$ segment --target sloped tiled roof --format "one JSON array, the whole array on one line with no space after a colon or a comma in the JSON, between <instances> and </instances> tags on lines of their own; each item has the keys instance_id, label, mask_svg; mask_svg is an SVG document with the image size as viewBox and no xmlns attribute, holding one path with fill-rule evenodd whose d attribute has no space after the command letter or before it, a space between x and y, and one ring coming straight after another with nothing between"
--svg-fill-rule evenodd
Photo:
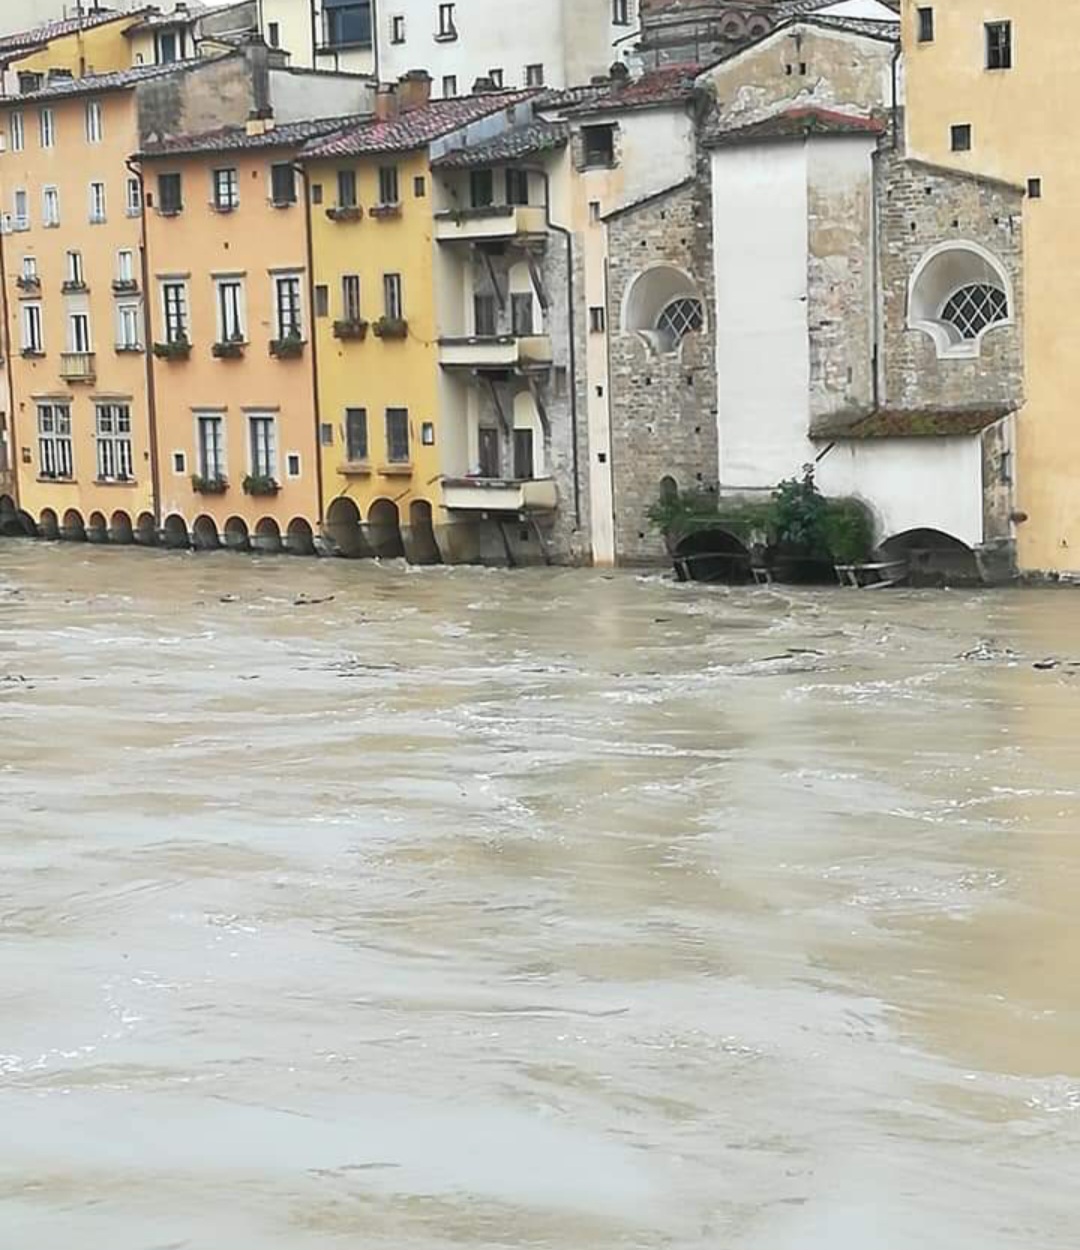
<instances>
[{"instance_id":1,"label":"sloped tiled roof","mask_svg":"<svg viewBox=\"0 0 1080 1250\"><path fill-rule=\"evenodd\" d=\"M308 143L302 154L304 159L337 158L418 149L460 128L535 97L536 91L505 91L433 101L385 121L370 119L342 129L337 133Z\"/></svg>"},{"instance_id":2,"label":"sloped tiled roof","mask_svg":"<svg viewBox=\"0 0 1080 1250\"><path fill-rule=\"evenodd\" d=\"M17 49L37 47L56 39L123 19L135 20L149 11L144 9L126 13L109 10L87 13L80 17L70 17L45 23L29 29L0 36L0 55Z\"/></svg>"},{"instance_id":3,"label":"sloped tiled roof","mask_svg":"<svg viewBox=\"0 0 1080 1250\"><path fill-rule=\"evenodd\" d=\"M695 80L704 67L698 64L678 63L648 71L639 77L613 81L603 93L565 109L567 115L583 115L604 112L654 107L680 103L691 98L694 93Z\"/></svg>"},{"instance_id":4,"label":"sloped tiled roof","mask_svg":"<svg viewBox=\"0 0 1080 1250\"><path fill-rule=\"evenodd\" d=\"M349 115L279 124L260 134L249 134L244 125L232 125L201 133L171 137L146 146L141 156L150 159L157 157L191 155L295 147L299 147L311 140L332 134L347 126L364 123L365 116Z\"/></svg>"},{"instance_id":5,"label":"sloped tiled roof","mask_svg":"<svg viewBox=\"0 0 1080 1250\"><path fill-rule=\"evenodd\" d=\"M819 439L861 439L966 436L976 435L1011 414L1015 409L1014 405L1001 404L982 407L947 410L878 410L848 424L839 423L832 426L826 421L812 430L812 437Z\"/></svg>"},{"instance_id":6,"label":"sloped tiled roof","mask_svg":"<svg viewBox=\"0 0 1080 1250\"><path fill-rule=\"evenodd\" d=\"M711 128L703 140L710 146L725 146L758 142L779 142L822 136L881 134L885 129L884 122L875 118L848 114L811 106L787 109L746 125L725 128L721 126Z\"/></svg>"},{"instance_id":7,"label":"sloped tiled roof","mask_svg":"<svg viewBox=\"0 0 1080 1250\"><path fill-rule=\"evenodd\" d=\"M57 79L35 91L4 98L2 103L8 105L119 90L130 90L144 82L182 72L212 63L211 58L196 58L190 60L158 65L146 65L100 74L86 75L80 78Z\"/></svg>"},{"instance_id":8,"label":"sloped tiled roof","mask_svg":"<svg viewBox=\"0 0 1080 1250\"><path fill-rule=\"evenodd\" d=\"M504 163L556 150L566 145L569 139L569 127L566 123L537 121L505 132L485 142L453 149L433 162L439 168L467 168Z\"/></svg>"}]
</instances>

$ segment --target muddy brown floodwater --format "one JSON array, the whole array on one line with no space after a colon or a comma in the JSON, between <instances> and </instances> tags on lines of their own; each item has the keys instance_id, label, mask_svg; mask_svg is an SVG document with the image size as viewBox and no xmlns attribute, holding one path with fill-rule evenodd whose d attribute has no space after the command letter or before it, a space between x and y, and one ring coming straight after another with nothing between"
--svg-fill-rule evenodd
<instances>
[{"instance_id":1,"label":"muddy brown floodwater","mask_svg":"<svg viewBox=\"0 0 1080 1250\"><path fill-rule=\"evenodd\" d=\"M309 560L174 555L0 541L0 1247L4 1250L425 1250L455 1246L609 1250L1077 1250L1080 1226L1080 666L1080 599L1075 592L976 593L721 590L620 573L419 569Z\"/></svg>"}]
</instances>

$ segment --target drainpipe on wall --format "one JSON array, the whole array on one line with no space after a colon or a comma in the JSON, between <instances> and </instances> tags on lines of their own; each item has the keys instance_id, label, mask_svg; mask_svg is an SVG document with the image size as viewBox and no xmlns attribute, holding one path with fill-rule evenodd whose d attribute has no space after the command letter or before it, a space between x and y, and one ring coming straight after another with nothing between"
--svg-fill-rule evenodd
<instances>
[{"instance_id":1,"label":"drainpipe on wall","mask_svg":"<svg viewBox=\"0 0 1080 1250\"><path fill-rule=\"evenodd\" d=\"M21 455L16 434L15 400L12 361L12 347L13 339L10 331L8 289L8 278L6 264L6 248L4 231L0 231L0 314L3 318L3 325L0 331L0 350L5 356L6 387L8 403L7 443L11 458L10 468L13 496L17 506L19 502L19 486Z\"/></svg>"},{"instance_id":2,"label":"drainpipe on wall","mask_svg":"<svg viewBox=\"0 0 1080 1250\"><path fill-rule=\"evenodd\" d=\"M899 63L903 53L903 45L901 40L897 45L892 58L891 67L891 83L892 99L891 103L892 125L892 147L895 152L899 146L899 116L900 110L898 84L898 73Z\"/></svg>"},{"instance_id":3,"label":"drainpipe on wall","mask_svg":"<svg viewBox=\"0 0 1080 1250\"><path fill-rule=\"evenodd\" d=\"M582 521L579 439L578 429L576 331L576 316L574 304L574 289L573 270L574 256L572 231L555 223L551 214L551 188L550 175L547 170L541 170L545 188L545 221L548 229L563 236L566 244L567 274L567 304L569 347L569 391L571 416L572 458L574 485L575 530L580 532Z\"/></svg>"},{"instance_id":4,"label":"drainpipe on wall","mask_svg":"<svg viewBox=\"0 0 1080 1250\"><path fill-rule=\"evenodd\" d=\"M147 232L147 207L144 178L141 164L130 157L124 162L130 173L138 179L141 209L140 216L140 242L144 332L145 336L144 355L147 391L147 410L149 433L149 450L151 462L151 505L156 532L161 527L161 486L156 394L152 346L153 341L152 318L152 304Z\"/></svg>"},{"instance_id":5,"label":"drainpipe on wall","mask_svg":"<svg viewBox=\"0 0 1080 1250\"><path fill-rule=\"evenodd\" d=\"M307 169L300 162L294 162L294 168L299 172L304 195L305 237L308 278L308 307L310 312L311 330L310 341L313 415L314 425L314 453L316 477L318 534L322 538L324 522L324 481L321 438L321 418L319 388L317 319L315 312L315 278L313 236L311 209L311 191Z\"/></svg>"}]
</instances>

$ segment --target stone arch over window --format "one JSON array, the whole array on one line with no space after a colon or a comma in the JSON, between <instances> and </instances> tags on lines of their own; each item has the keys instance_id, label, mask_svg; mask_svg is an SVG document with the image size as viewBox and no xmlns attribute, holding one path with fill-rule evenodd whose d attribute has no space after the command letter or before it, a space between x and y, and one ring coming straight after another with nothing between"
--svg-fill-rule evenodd
<instances>
[{"instance_id":1,"label":"stone arch over window","mask_svg":"<svg viewBox=\"0 0 1080 1250\"><path fill-rule=\"evenodd\" d=\"M909 285L908 310L908 328L924 331L932 339L939 358L974 358L980 354L983 338L991 331L1014 323L1014 297L1012 283L1003 265L993 254L971 241L956 241L939 245L924 255L912 274Z\"/></svg>"},{"instance_id":2,"label":"stone arch over window","mask_svg":"<svg viewBox=\"0 0 1080 1250\"><path fill-rule=\"evenodd\" d=\"M624 332L637 333L657 353L677 352L687 334L705 330L704 303L697 285L690 275L676 266L661 263L645 269L634 278L627 289L622 308L622 328Z\"/></svg>"}]
</instances>

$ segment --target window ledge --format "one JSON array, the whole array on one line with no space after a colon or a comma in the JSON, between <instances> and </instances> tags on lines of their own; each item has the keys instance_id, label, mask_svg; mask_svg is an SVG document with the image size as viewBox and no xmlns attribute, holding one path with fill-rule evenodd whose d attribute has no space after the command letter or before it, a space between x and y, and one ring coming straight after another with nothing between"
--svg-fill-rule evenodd
<instances>
[{"instance_id":1,"label":"window ledge","mask_svg":"<svg viewBox=\"0 0 1080 1250\"><path fill-rule=\"evenodd\" d=\"M78 480L72 477L63 477L39 475L35 478L38 483L50 485L78 485Z\"/></svg>"},{"instance_id":2,"label":"window ledge","mask_svg":"<svg viewBox=\"0 0 1080 1250\"><path fill-rule=\"evenodd\" d=\"M238 210L239 204L228 205L220 204L210 200L209 205L211 211L219 214L226 215L230 214Z\"/></svg>"},{"instance_id":3,"label":"window ledge","mask_svg":"<svg viewBox=\"0 0 1080 1250\"><path fill-rule=\"evenodd\" d=\"M140 344L115 344L113 350L118 354L123 355L144 354L145 348Z\"/></svg>"},{"instance_id":4,"label":"window ledge","mask_svg":"<svg viewBox=\"0 0 1080 1250\"><path fill-rule=\"evenodd\" d=\"M459 37L457 30L447 32L436 32L433 36L435 42L440 43L456 42Z\"/></svg>"},{"instance_id":5,"label":"window ledge","mask_svg":"<svg viewBox=\"0 0 1080 1250\"><path fill-rule=\"evenodd\" d=\"M402 476L410 476L415 471L411 461L406 462L392 462L380 463L378 471L381 476L393 477Z\"/></svg>"},{"instance_id":6,"label":"window ledge","mask_svg":"<svg viewBox=\"0 0 1080 1250\"><path fill-rule=\"evenodd\" d=\"M128 488L137 486L138 482L133 478L103 478L99 477L94 479L94 484L98 486L107 487L121 487Z\"/></svg>"},{"instance_id":7,"label":"window ledge","mask_svg":"<svg viewBox=\"0 0 1080 1250\"><path fill-rule=\"evenodd\" d=\"M348 461L339 465L337 471L341 476L352 477L370 476L372 472L370 462L366 461Z\"/></svg>"}]
</instances>

